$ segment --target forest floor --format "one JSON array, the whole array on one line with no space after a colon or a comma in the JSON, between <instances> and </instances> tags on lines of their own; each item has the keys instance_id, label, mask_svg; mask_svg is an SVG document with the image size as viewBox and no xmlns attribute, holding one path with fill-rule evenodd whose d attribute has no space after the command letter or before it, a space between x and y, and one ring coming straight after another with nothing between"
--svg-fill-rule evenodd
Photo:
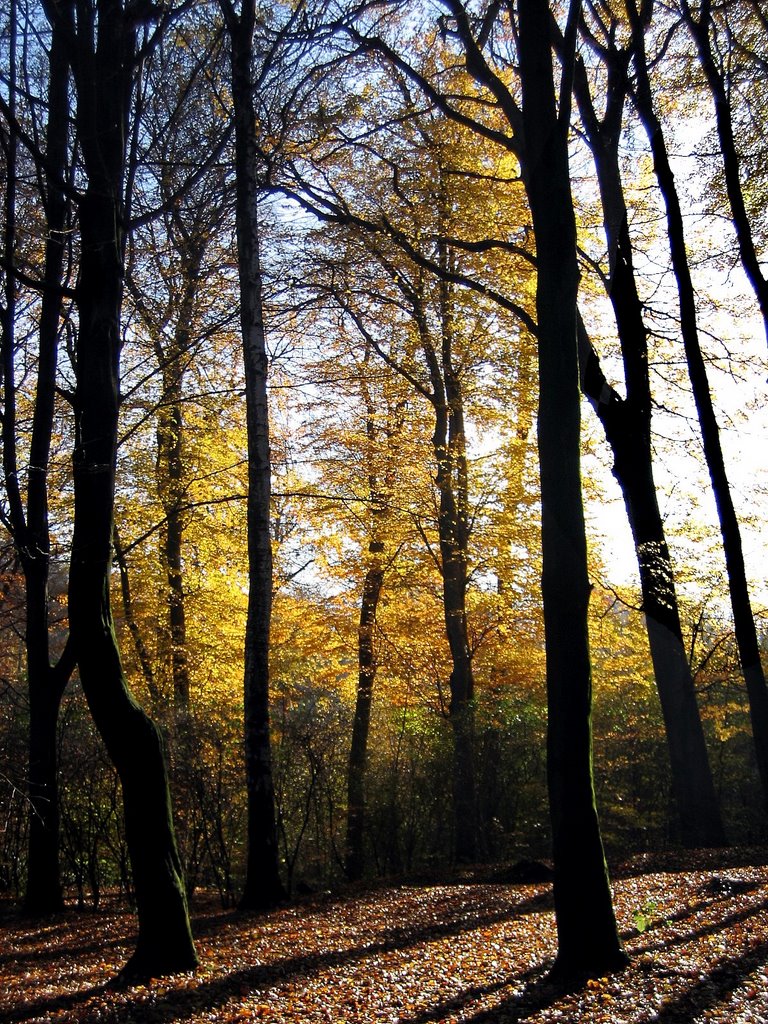
<instances>
[{"instance_id":1,"label":"forest floor","mask_svg":"<svg viewBox=\"0 0 768 1024\"><path fill-rule=\"evenodd\" d=\"M549 884L508 884L502 871L476 871L434 884L389 885L316 896L263 915L249 917L217 909L210 899L194 907L194 927L201 964L197 972L131 987L115 988L110 982L131 952L136 920L125 908L107 907L96 912L68 911L40 927L13 914L10 905L0 906L0 1022L167 1024L174 1022L237 1024L250 1021L300 1024L428 1024L432 1022L605 1024L722 1022L732 1024L767 1024L768 1015L768 850L751 850L640 857L612 871L616 913L630 965L621 973L591 981L578 991L563 992L546 981L557 946Z\"/></svg>"}]
</instances>

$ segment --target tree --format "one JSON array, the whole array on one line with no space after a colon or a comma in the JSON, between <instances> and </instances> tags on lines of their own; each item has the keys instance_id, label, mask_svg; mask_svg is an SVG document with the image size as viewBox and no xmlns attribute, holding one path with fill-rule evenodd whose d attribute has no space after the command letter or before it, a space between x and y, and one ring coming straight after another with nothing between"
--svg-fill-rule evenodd
<instances>
[{"instance_id":1,"label":"tree","mask_svg":"<svg viewBox=\"0 0 768 1024\"><path fill-rule=\"evenodd\" d=\"M556 106L549 33L550 6L540 0L520 0L519 13L522 119L525 141L523 171L532 213L537 253L537 317L540 397L538 427L542 498L543 599L546 640L549 723L547 744L550 811L552 820L558 950L555 972L565 975L592 975L621 967L626 961L618 938L596 809L592 772L591 703L591 672L587 633L589 590L579 464L579 382L576 309L579 274L576 251L576 230L570 188L567 142L573 49L580 4L570 4L558 111ZM587 936L582 925L588 917L591 925Z\"/></svg>"},{"instance_id":2,"label":"tree","mask_svg":"<svg viewBox=\"0 0 768 1024\"><path fill-rule=\"evenodd\" d=\"M607 383L595 351L581 327L582 388L593 403L614 456L613 472L621 488L637 556L645 618L654 672L664 714L673 781L683 844L693 847L725 845L725 840L690 668L685 650L672 564L657 496L652 459L652 406L647 335L634 267L634 257L620 168L619 149L625 101L629 85L627 77L628 51L617 46L615 21L604 26L597 12L593 12L591 28L584 24L583 32L607 66L604 114L599 117L591 95L587 69L581 57L575 64L574 89L585 137L593 155L602 204L609 261L606 289L614 311L623 363L626 399ZM596 26L600 31L599 41L591 32Z\"/></svg>"},{"instance_id":3,"label":"tree","mask_svg":"<svg viewBox=\"0 0 768 1024\"><path fill-rule=\"evenodd\" d=\"M632 99L649 140L657 181L665 206L669 250L679 298L680 328L692 391L701 429L705 457L715 499L723 543L736 636L747 692L758 766L763 787L764 803L768 810L768 693L746 575L740 527L731 492L706 365L699 338L695 292L687 253L683 214L668 153L663 127L656 111L645 46L648 9L628 0L627 7L636 79Z\"/></svg>"},{"instance_id":4,"label":"tree","mask_svg":"<svg viewBox=\"0 0 768 1024\"><path fill-rule=\"evenodd\" d=\"M434 536L422 533L441 580L444 629L450 655L448 715L453 735L454 857L471 862L479 853L474 747L475 684L467 602L472 566L472 533L475 521L467 448L468 419L477 430L494 416L479 398L479 378L496 366L507 346L494 340L496 334L516 336L517 328L506 310L495 309L483 292L466 287L476 267L493 266L495 294L502 288L524 291L531 274L531 259L514 243L475 241L490 224L517 215L521 204L507 155L489 154L477 138L433 109L420 109L408 80L398 68L382 69L376 112L366 118L359 109L339 110L339 137L330 134L327 157L313 153L314 168L298 170L300 200L325 221L341 224L350 248L342 266L329 259L325 287L364 341L429 409L436 506ZM472 90L465 78L455 75L457 88ZM469 409L467 391L477 399Z\"/></svg>"},{"instance_id":5,"label":"tree","mask_svg":"<svg viewBox=\"0 0 768 1024\"><path fill-rule=\"evenodd\" d=\"M378 409L365 371L373 357L371 345L366 343L360 382L365 409L365 446L369 488L368 547L360 604L358 628L358 681L350 744L347 778L347 819L345 849L345 870L350 881L359 879L363 876L366 809L366 780L371 710L377 666L375 635L376 618L388 560L393 556L389 525L392 516L391 499L396 474L396 454L403 431L405 401L390 403L388 408ZM383 446L383 458L378 455Z\"/></svg>"},{"instance_id":6,"label":"tree","mask_svg":"<svg viewBox=\"0 0 768 1024\"><path fill-rule=\"evenodd\" d=\"M617 933L594 797L591 739L591 679L587 630L589 590L579 460L579 381L576 305L579 276L567 146L574 45L580 5L571 3L558 112L550 47L550 7L542 0L520 0L505 33L495 4L476 19L459 0L447 0L445 30L457 43L468 71L508 122L505 130L461 110L454 98L434 84L382 38L347 28L357 43L379 51L406 73L443 112L514 153L519 159L532 216L536 246L537 291L536 296L540 387L538 434L542 503L543 594L546 641L549 724L547 751L555 874L555 897L559 939L557 974L583 976L620 967L625 961ZM513 64L519 64L522 107L505 79L493 66L495 44L503 45L510 37L520 42ZM593 925L586 936L582 924L588 918Z\"/></svg>"},{"instance_id":7,"label":"tree","mask_svg":"<svg viewBox=\"0 0 768 1024\"><path fill-rule=\"evenodd\" d=\"M268 359L265 334L260 253L259 201L262 190L257 118L255 109L254 38L257 19L256 0L243 0L238 14L230 0L220 0L230 43L232 96L235 127L236 220L248 446L248 539L249 595L245 643L245 743L248 820L246 880L240 908L250 910L276 905L285 895L278 868L269 725L269 636L272 601L272 560L270 518L271 474L267 388Z\"/></svg>"},{"instance_id":8,"label":"tree","mask_svg":"<svg viewBox=\"0 0 768 1024\"><path fill-rule=\"evenodd\" d=\"M742 184L741 161L737 144L732 106L732 80L729 64L731 52L739 47L740 40L738 3L724 3L722 13L712 6L711 0L701 0L697 11L688 0L680 0L680 8L684 22L697 48L700 67L710 92L713 103L725 186L742 264L759 305L768 342L768 278L762 269ZM743 16L748 21L757 20L751 4L747 2ZM720 52L720 40L724 37L727 42L725 54Z\"/></svg>"},{"instance_id":9,"label":"tree","mask_svg":"<svg viewBox=\"0 0 768 1024\"><path fill-rule=\"evenodd\" d=\"M220 270L227 244L231 239L231 194L228 162L220 160L231 130L215 91L221 74L221 37L213 27L200 23L179 28L179 45L170 45L161 63L144 74L143 120L154 143L145 158L143 192L134 199L132 214L137 224L130 237L126 278L131 309L156 358L158 386L156 398L156 479L162 520L159 526L159 555L166 608L157 629L157 670L144 670L156 692L163 692L168 681L179 723L189 716L192 678L187 649L187 617L184 575L184 532L190 517L191 469L184 409L191 396L186 383L194 364L214 359L205 343L213 336L224 332L232 315L228 309L213 309L212 290L225 294L229 283ZM125 384L145 413L153 383L143 362L140 377ZM135 642L143 643L133 628Z\"/></svg>"},{"instance_id":10,"label":"tree","mask_svg":"<svg viewBox=\"0 0 768 1024\"><path fill-rule=\"evenodd\" d=\"M63 33L76 96L75 119L81 146L85 189L77 196L80 245L79 277L75 297L78 320L75 372L74 517L69 587L70 636L88 706L121 779L127 837L140 922L137 948L121 972L125 977L152 976L193 968L197 960L190 929L184 886L174 834L161 734L130 693L121 664L110 605L109 582L111 563L119 390L120 331L125 234L124 182L126 173L126 142L134 83L140 56L135 19L115 0L96 0L95 4L49 3L45 11L53 29ZM145 28L143 38L148 52L153 36Z\"/></svg>"},{"instance_id":11,"label":"tree","mask_svg":"<svg viewBox=\"0 0 768 1024\"><path fill-rule=\"evenodd\" d=\"M63 281L66 253L66 228L72 212L66 189L68 128L66 103L69 74L65 56L65 41L61 31L53 31L48 58L48 118L45 134L45 152L32 154L40 160L44 186L42 198L46 229L37 323L38 343L37 372L28 452L23 456L34 469L26 475L26 504L22 495L21 442L17 403L22 392L18 382L16 324L19 315L14 254L19 249L16 228L18 137L16 63L16 3L11 4L8 133L5 139L7 170L4 249L6 256L6 299L2 313L2 339L4 410L2 420L3 462L8 509L8 524L24 573L26 596L25 641L29 699L29 841L25 906L31 912L44 913L62 909L63 902L59 874L59 806L56 760L56 730L60 701L74 666L70 644L52 664L49 583L51 543L48 506L48 476L53 428L60 320L64 292Z\"/></svg>"}]
</instances>

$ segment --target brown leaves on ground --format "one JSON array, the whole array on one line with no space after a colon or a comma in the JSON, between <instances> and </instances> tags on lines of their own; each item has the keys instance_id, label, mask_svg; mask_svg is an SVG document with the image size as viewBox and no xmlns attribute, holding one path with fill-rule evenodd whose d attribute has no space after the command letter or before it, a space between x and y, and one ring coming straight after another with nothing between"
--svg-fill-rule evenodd
<instances>
[{"instance_id":1,"label":"brown leaves on ground","mask_svg":"<svg viewBox=\"0 0 768 1024\"><path fill-rule=\"evenodd\" d=\"M166 1024L173 1022L236 1024L247 1022L310 1024L427 1024L431 1022L585 1022L684 1024L719 1021L735 1024L765 1024L768 1020L768 866L731 866L715 853L687 861L687 870L661 870L639 875L637 863L614 879L616 914L632 964L620 974L588 982L581 990L564 994L550 986L545 977L555 955L555 932L549 885L511 885L469 877L450 884L390 887L318 898L254 918L209 909L194 916L201 967L197 972L118 990L108 984L131 953L134 924L131 914L116 910L93 913L69 912L40 927L6 914L0 922L0 1020L7 1022Z\"/></svg>"}]
</instances>

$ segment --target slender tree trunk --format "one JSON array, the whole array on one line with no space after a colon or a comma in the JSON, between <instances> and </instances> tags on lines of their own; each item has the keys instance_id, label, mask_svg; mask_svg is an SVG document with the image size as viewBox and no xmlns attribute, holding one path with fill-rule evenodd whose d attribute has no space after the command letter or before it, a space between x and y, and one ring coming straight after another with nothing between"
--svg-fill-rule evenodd
<instances>
[{"instance_id":1,"label":"slender tree trunk","mask_svg":"<svg viewBox=\"0 0 768 1024\"><path fill-rule=\"evenodd\" d=\"M643 605L652 663L664 719L670 757L672 786L676 802L682 842L687 847L715 847L727 845L711 771L689 663L683 641L671 562L661 519L645 436L633 429L634 424L622 421L621 410L613 410L618 414L611 422L611 413L600 412L614 455L614 473L621 487L637 554Z\"/></svg>"},{"instance_id":2,"label":"slender tree trunk","mask_svg":"<svg viewBox=\"0 0 768 1024\"><path fill-rule=\"evenodd\" d=\"M125 170L125 144L135 63L134 27L117 2L99 2L95 27L91 20L94 12L67 5L49 6L49 19L66 33L77 98L76 119L82 147L87 186L79 201L81 263L76 295L78 326L76 358L74 475L74 521L69 587L70 632L86 700L122 783L126 834L138 911L139 934L136 949L122 973L126 978L155 976L193 968L198 963L190 930L183 879L174 835L164 752L161 734L130 694L120 660L108 592L111 570L119 392L119 365L124 239L122 190Z\"/></svg>"},{"instance_id":3,"label":"slender tree trunk","mask_svg":"<svg viewBox=\"0 0 768 1024\"><path fill-rule=\"evenodd\" d=\"M370 535L366 570L362 591L358 631L358 680L347 774L347 821L345 851L345 870L349 880L358 880L363 877L365 863L364 846L366 819L366 779L368 763L368 744L373 693L377 669L376 647L374 635L377 612L385 575L385 535L389 512L389 501L396 474L395 465L396 459L395 440L402 431L402 406L389 407L388 423L382 435L377 427L377 410L364 374L361 381L366 413L366 448L370 518ZM388 446L385 465L381 470L377 456L377 446L382 439ZM363 364L367 368L372 357L371 341L367 338Z\"/></svg>"},{"instance_id":4,"label":"slender tree trunk","mask_svg":"<svg viewBox=\"0 0 768 1024\"><path fill-rule=\"evenodd\" d=\"M432 442L436 466L435 480L439 497L438 522L445 627L451 658L449 718L453 736L453 770L452 787L454 818L454 857L459 862L470 863L477 858L477 816L474 759L474 679L466 613L466 597L468 570L467 473L463 400L460 382L453 365L453 332L451 318L449 286L443 281L440 286L440 347L438 355L420 306L416 311L422 347L430 378L435 421ZM444 265L448 255L443 251L440 255Z\"/></svg>"},{"instance_id":5,"label":"slender tree trunk","mask_svg":"<svg viewBox=\"0 0 768 1024\"><path fill-rule=\"evenodd\" d=\"M150 654L144 642L134 611L132 593L128 568L118 530L116 524L113 533L113 541L114 561L118 569L124 618L133 642L134 648L149 695L154 707L159 707L166 698L158 686Z\"/></svg>"},{"instance_id":6,"label":"slender tree trunk","mask_svg":"<svg viewBox=\"0 0 768 1024\"><path fill-rule=\"evenodd\" d=\"M70 626L87 703L122 783L126 831L139 917L139 936L136 950L123 972L126 976L155 976L193 968L197 961L190 931L182 873L174 836L163 743L160 733L130 694L119 657L109 599L118 405L119 314L121 299L121 246L115 231L121 214L113 197L91 182L80 204L82 255L77 297L79 325L75 403L76 443L74 458L75 512L69 594Z\"/></svg>"},{"instance_id":7,"label":"slender tree trunk","mask_svg":"<svg viewBox=\"0 0 768 1024\"><path fill-rule=\"evenodd\" d=\"M592 768L591 675L587 619L590 592L580 476L580 408L577 326L578 271L575 221L571 196L567 146L568 115L566 94L560 93L564 109L556 110L549 28L549 4L544 0L519 0L520 67L525 138L524 178L532 213L538 261L537 300L540 391L538 427L542 502L543 592L545 629L548 701L548 778L555 873L554 889L559 949L554 973L565 976L595 976L622 966L626 961L618 936L595 802Z\"/></svg>"},{"instance_id":8,"label":"slender tree trunk","mask_svg":"<svg viewBox=\"0 0 768 1024\"><path fill-rule=\"evenodd\" d=\"M358 682L348 766L346 847L345 854L345 870L349 880L359 880L363 874L364 867L365 797L365 783L368 755L368 742L373 690L377 668L374 639L376 614L384 578L382 559L384 546L382 541L373 538L369 545L369 563L364 580L358 628Z\"/></svg>"},{"instance_id":9,"label":"slender tree trunk","mask_svg":"<svg viewBox=\"0 0 768 1024\"><path fill-rule=\"evenodd\" d=\"M48 111L44 205L48 229L45 249L44 282L40 316L36 392L32 420L26 512L23 506L18 470L14 331L16 311L16 285L10 265L7 272L5 319L3 326L3 460L11 528L25 578L26 618L25 638L29 703L29 793L30 807L25 909L37 915L58 911L64 906L59 871L59 803L57 769L57 723L61 697L73 667L68 648L56 668L50 665L48 583L50 555L47 482L53 419L64 252L64 232L68 208L63 188L65 174L68 121L67 96L68 72L61 32L53 31L49 53ZM4 248L11 263L15 245L16 139L12 130L8 142ZM9 104L13 115L16 102L15 66L16 4L10 4L10 69Z\"/></svg>"},{"instance_id":10,"label":"slender tree trunk","mask_svg":"<svg viewBox=\"0 0 768 1024\"><path fill-rule=\"evenodd\" d=\"M742 187L739 157L734 136L731 109L724 71L717 66L710 37L710 29L713 25L711 6L711 0L702 0L698 21L694 16L688 0L682 0L683 16L696 45L702 70L713 98L718 137L727 193L742 264L759 304L768 341L768 279L764 274L756 248Z\"/></svg>"},{"instance_id":11,"label":"slender tree trunk","mask_svg":"<svg viewBox=\"0 0 768 1024\"><path fill-rule=\"evenodd\" d=\"M67 105L69 74L62 33L54 28L49 55L49 104L46 140L47 168L45 282L40 314L38 374L30 451L26 530L22 559L27 589L27 657L30 705L30 797L31 803L28 870L25 908L37 912L59 909L63 902L59 879L59 800L57 770L57 726L60 703L73 666L68 657L53 669L50 662L48 585L50 562L50 544L48 510L48 473L54 412L62 281L64 264L68 204L63 189L67 163L68 109Z\"/></svg>"},{"instance_id":12,"label":"slender tree trunk","mask_svg":"<svg viewBox=\"0 0 768 1024\"><path fill-rule=\"evenodd\" d=\"M619 167L618 146L624 101L626 63L623 55L613 50L609 73L608 101L603 121L599 121L592 105L585 68L580 62L576 67L575 90L598 174L610 259L609 296L613 306L623 357L627 396L624 400L608 385L585 333L582 349L582 388L593 402L614 456L613 472L621 488L637 554L646 627L656 683L663 712L682 841L687 847L724 846L726 841L710 766L691 672L683 640L674 577L653 476L651 433L651 400L646 332L633 267L633 256Z\"/></svg>"},{"instance_id":13,"label":"slender tree trunk","mask_svg":"<svg viewBox=\"0 0 768 1024\"><path fill-rule=\"evenodd\" d=\"M27 875L24 905L26 911L35 914L46 914L64 909L59 867L60 819L58 780L57 729L60 706L66 685L75 666L70 643L54 667L49 662L49 628L47 582L48 561L41 558L35 563L25 566L27 609L26 637L29 702L29 787L30 809Z\"/></svg>"},{"instance_id":14,"label":"slender tree trunk","mask_svg":"<svg viewBox=\"0 0 768 1024\"><path fill-rule=\"evenodd\" d=\"M645 53L643 26L634 1L630 0L628 7L632 28L637 84L633 100L650 142L656 176L665 205L670 252L678 289L681 330L691 386L701 428L704 452L716 502L726 563L736 639L747 691L758 769L762 785L764 807L768 812L768 689L761 661L759 642L751 606L739 524L730 489L704 357L699 342L695 295L686 249L682 212L661 124L655 112Z\"/></svg>"},{"instance_id":15,"label":"slender tree trunk","mask_svg":"<svg viewBox=\"0 0 768 1024\"><path fill-rule=\"evenodd\" d=\"M456 450L463 446L464 438L455 435L447 444L444 433L440 439L436 430L434 440L437 468L436 479L440 497L438 530L440 543L443 584L443 598L446 633L451 654L450 697L449 715L453 736L454 855L458 862L470 863L477 858L477 818L474 759L474 678L466 617L467 560L466 522L458 506L451 476L455 455L461 462L463 455ZM437 419L439 424L443 417L439 412Z\"/></svg>"},{"instance_id":16,"label":"slender tree trunk","mask_svg":"<svg viewBox=\"0 0 768 1024\"><path fill-rule=\"evenodd\" d=\"M244 692L245 696L245 749L248 808L246 879L240 907L251 910L273 906L286 898L280 878L269 725L269 640L272 602L271 501L271 468L267 390L268 359L264 330L259 242L258 202L260 191L253 75L252 71L255 0L243 0L239 19L228 0L222 2L232 47L232 89L235 117L236 215L242 330L246 391L246 413L248 448L248 532L249 592L245 644Z\"/></svg>"},{"instance_id":17,"label":"slender tree trunk","mask_svg":"<svg viewBox=\"0 0 768 1024\"><path fill-rule=\"evenodd\" d=\"M161 563L165 572L170 670L175 710L183 717L190 712L190 679L187 655L186 617L183 570L184 503L186 499L186 480L183 457L184 439L184 424L182 410L184 363L190 344L190 325L193 319L199 285L199 275L203 252L202 245L193 243L182 260L184 279L172 340L166 348L158 337L155 348L162 368L162 387L157 430L157 463L158 489L166 520L161 539Z\"/></svg>"}]
</instances>

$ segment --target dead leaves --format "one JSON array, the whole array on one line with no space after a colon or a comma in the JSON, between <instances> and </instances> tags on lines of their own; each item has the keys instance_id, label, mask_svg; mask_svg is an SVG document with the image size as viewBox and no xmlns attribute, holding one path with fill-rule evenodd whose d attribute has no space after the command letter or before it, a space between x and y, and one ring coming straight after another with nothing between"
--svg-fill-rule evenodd
<instances>
[{"instance_id":1,"label":"dead leaves","mask_svg":"<svg viewBox=\"0 0 768 1024\"><path fill-rule=\"evenodd\" d=\"M201 965L198 972L116 991L106 984L131 952L133 919L126 913L69 914L40 930L6 915L0 924L0 1019L28 1024L242 1024L427 1024L434 1021L487 1023L509 1021L627 1024L764 1024L768 1019L768 867L713 868L705 871L669 871L618 879L614 885L617 916L632 963L624 973L591 981L580 991L564 994L547 985L546 973L554 958L556 938L547 885L514 886L485 883L380 889L289 907L258 918L241 918L206 907L196 926Z\"/></svg>"}]
</instances>

